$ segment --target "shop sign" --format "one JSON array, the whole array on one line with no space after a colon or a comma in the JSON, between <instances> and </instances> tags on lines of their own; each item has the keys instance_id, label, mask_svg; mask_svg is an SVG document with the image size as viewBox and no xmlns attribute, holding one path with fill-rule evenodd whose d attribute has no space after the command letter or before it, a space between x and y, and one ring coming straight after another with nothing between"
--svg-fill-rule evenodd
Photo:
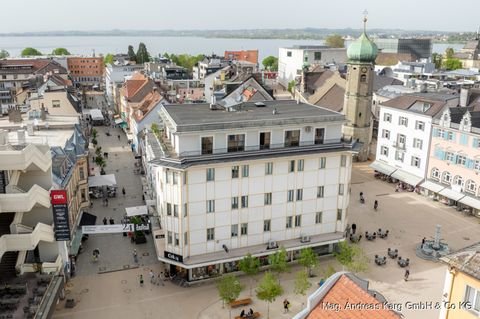
<instances>
[{"instance_id":1,"label":"shop sign","mask_svg":"<svg viewBox=\"0 0 480 319\"><path fill-rule=\"evenodd\" d=\"M150 230L150 228L149 224L136 224L135 226L135 230L138 231L145 231Z\"/></svg>"},{"instance_id":2,"label":"shop sign","mask_svg":"<svg viewBox=\"0 0 480 319\"><path fill-rule=\"evenodd\" d=\"M179 255L166 251L164 251L164 257L171 260L178 262L183 262L183 256Z\"/></svg>"},{"instance_id":3,"label":"shop sign","mask_svg":"<svg viewBox=\"0 0 480 319\"><path fill-rule=\"evenodd\" d=\"M71 237L69 221L68 208L67 194L66 190L52 190L50 194L53 213L54 225L54 232L56 241L70 241Z\"/></svg>"},{"instance_id":4,"label":"shop sign","mask_svg":"<svg viewBox=\"0 0 480 319\"><path fill-rule=\"evenodd\" d=\"M82 226L82 233L85 234L97 234L116 233L133 232L134 228L134 224L113 224L109 225L98 225Z\"/></svg>"}]
</instances>

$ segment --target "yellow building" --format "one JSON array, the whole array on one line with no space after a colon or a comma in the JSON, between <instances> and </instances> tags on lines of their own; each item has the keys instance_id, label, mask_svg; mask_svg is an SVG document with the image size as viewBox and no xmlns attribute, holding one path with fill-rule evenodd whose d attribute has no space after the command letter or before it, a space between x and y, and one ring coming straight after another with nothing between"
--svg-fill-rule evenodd
<instances>
[{"instance_id":1,"label":"yellow building","mask_svg":"<svg viewBox=\"0 0 480 319\"><path fill-rule=\"evenodd\" d=\"M440 259L448 265L443 294L442 307L439 319L467 319L480 318L480 242L459 250Z\"/></svg>"}]
</instances>

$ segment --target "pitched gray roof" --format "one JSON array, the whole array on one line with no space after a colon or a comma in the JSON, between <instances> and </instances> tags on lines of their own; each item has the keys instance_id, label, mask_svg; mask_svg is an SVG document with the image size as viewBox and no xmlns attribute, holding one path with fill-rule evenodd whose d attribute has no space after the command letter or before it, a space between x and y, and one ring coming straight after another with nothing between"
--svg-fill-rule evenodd
<instances>
[{"instance_id":1,"label":"pitched gray roof","mask_svg":"<svg viewBox=\"0 0 480 319\"><path fill-rule=\"evenodd\" d=\"M472 245L464 248L454 253L452 253L439 259L458 270L479 280L480 280L480 242Z\"/></svg>"}]
</instances>

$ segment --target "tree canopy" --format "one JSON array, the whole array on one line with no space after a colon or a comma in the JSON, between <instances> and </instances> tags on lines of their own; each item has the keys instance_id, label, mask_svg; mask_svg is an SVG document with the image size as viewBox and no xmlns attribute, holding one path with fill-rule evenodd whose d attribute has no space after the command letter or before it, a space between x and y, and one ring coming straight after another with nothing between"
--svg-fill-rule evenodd
<instances>
[{"instance_id":1,"label":"tree canopy","mask_svg":"<svg viewBox=\"0 0 480 319\"><path fill-rule=\"evenodd\" d=\"M435 65L436 70L437 69L441 69L442 65L443 56L440 54L436 53L432 53L432 61Z\"/></svg>"},{"instance_id":2,"label":"tree canopy","mask_svg":"<svg viewBox=\"0 0 480 319\"><path fill-rule=\"evenodd\" d=\"M10 56L9 52L3 49L1 50L0 51L0 59L8 58Z\"/></svg>"},{"instance_id":3,"label":"tree canopy","mask_svg":"<svg viewBox=\"0 0 480 319\"><path fill-rule=\"evenodd\" d=\"M312 269L313 269L318 265L318 261L317 256L313 250L313 249L309 247L307 248L303 248L300 252L300 257L298 261L300 265L304 266L306 271L307 271L309 276L312 276Z\"/></svg>"},{"instance_id":4,"label":"tree canopy","mask_svg":"<svg viewBox=\"0 0 480 319\"><path fill-rule=\"evenodd\" d=\"M308 281L308 275L307 271L302 270L297 273L295 277L294 288L294 292L295 294L306 295L307 290L311 287L312 284Z\"/></svg>"},{"instance_id":5,"label":"tree canopy","mask_svg":"<svg viewBox=\"0 0 480 319\"><path fill-rule=\"evenodd\" d=\"M277 71L278 69L278 58L273 56L269 56L265 58L264 58L262 62L263 65L266 70L273 71Z\"/></svg>"},{"instance_id":6,"label":"tree canopy","mask_svg":"<svg viewBox=\"0 0 480 319\"><path fill-rule=\"evenodd\" d=\"M135 51L134 53L134 49L132 45L129 45L128 48L128 53L127 53L129 57L129 60L132 61L136 62L137 61Z\"/></svg>"},{"instance_id":7,"label":"tree canopy","mask_svg":"<svg viewBox=\"0 0 480 319\"><path fill-rule=\"evenodd\" d=\"M253 257L249 252L239 263L239 269L246 274L246 275L251 277L250 290L250 295L252 294L252 290L253 276L257 274L260 268L260 262L258 258L257 257Z\"/></svg>"},{"instance_id":8,"label":"tree canopy","mask_svg":"<svg viewBox=\"0 0 480 319\"><path fill-rule=\"evenodd\" d=\"M233 301L237 299L240 293L243 288L238 279L233 275L229 274L223 276L217 283L217 287L219 295L223 302L228 304Z\"/></svg>"},{"instance_id":9,"label":"tree canopy","mask_svg":"<svg viewBox=\"0 0 480 319\"><path fill-rule=\"evenodd\" d=\"M338 262L344 266L347 269L352 272L360 272L364 271L368 269L368 260L360 246L350 244L344 241L338 243L337 250L333 253Z\"/></svg>"},{"instance_id":10,"label":"tree canopy","mask_svg":"<svg viewBox=\"0 0 480 319\"><path fill-rule=\"evenodd\" d=\"M454 70L461 69L463 66L462 62L458 59L451 58L447 58L447 59L443 61L443 67L447 70Z\"/></svg>"},{"instance_id":11,"label":"tree canopy","mask_svg":"<svg viewBox=\"0 0 480 319\"><path fill-rule=\"evenodd\" d=\"M104 56L104 63L105 65L109 64L113 64L114 56L113 54L109 53Z\"/></svg>"},{"instance_id":12,"label":"tree canopy","mask_svg":"<svg viewBox=\"0 0 480 319\"><path fill-rule=\"evenodd\" d=\"M269 309L270 303L274 301L276 297L277 297L283 294L283 290L282 286L278 282L278 281L275 277L271 272L266 272L264 276L260 282L256 290L256 294L258 299L262 300L267 302L267 319L269 318Z\"/></svg>"},{"instance_id":13,"label":"tree canopy","mask_svg":"<svg viewBox=\"0 0 480 319\"><path fill-rule=\"evenodd\" d=\"M136 61L138 64L142 64L150 61L150 56L147 50L146 46L142 41L139 45L136 55Z\"/></svg>"},{"instance_id":14,"label":"tree canopy","mask_svg":"<svg viewBox=\"0 0 480 319\"><path fill-rule=\"evenodd\" d=\"M288 271L289 267L287 261L287 253L284 247L281 247L279 251L278 249L275 253L268 256L268 261L270 265L271 270L280 274L280 273Z\"/></svg>"},{"instance_id":15,"label":"tree canopy","mask_svg":"<svg viewBox=\"0 0 480 319\"><path fill-rule=\"evenodd\" d=\"M332 48L344 48L345 46L345 42L341 35L335 34L334 34L326 37L325 42L326 45Z\"/></svg>"},{"instance_id":16,"label":"tree canopy","mask_svg":"<svg viewBox=\"0 0 480 319\"><path fill-rule=\"evenodd\" d=\"M27 47L21 51L21 56L38 56L42 55L42 53L36 49L31 47Z\"/></svg>"},{"instance_id":17,"label":"tree canopy","mask_svg":"<svg viewBox=\"0 0 480 319\"><path fill-rule=\"evenodd\" d=\"M179 66L183 67L191 71L196 64L200 61L204 59L204 55L202 54L197 55L181 54L178 55L165 53L163 55L164 57L169 59L174 63Z\"/></svg>"},{"instance_id":18,"label":"tree canopy","mask_svg":"<svg viewBox=\"0 0 480 319\"><path fill-rule=\"evenodd\" d=\"M71 53L65 48L54 48L56 49L52 50L52 55L71 55Z\"/></svg>"},{"instance_id":19,"label":"tree canopy","mask_svg":"<svg viewBox=\"0 0 480 319\"><path fill-rule=\"evenodd\" d=\"M448 47L445 51L445 55L446 59L452 59L455 53L454 49L450 47Z\"/></svg>"}]
</instances>

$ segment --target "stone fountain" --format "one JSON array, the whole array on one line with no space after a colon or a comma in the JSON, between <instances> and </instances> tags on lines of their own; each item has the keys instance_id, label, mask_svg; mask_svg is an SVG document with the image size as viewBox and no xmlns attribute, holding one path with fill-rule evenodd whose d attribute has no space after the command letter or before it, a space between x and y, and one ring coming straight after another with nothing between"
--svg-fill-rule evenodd
<instances>
[{"instance_id":1,"label":"stone fountain","mask_svg":"<svg viewBox=\"0 0 480 319\"><path fill-rule=\"evenodd\" d=\"M416 255L422 259L431 260L435 261L444 256L450 253L450 250L447 243L441 241L441 225L436 225L434 238L430 240L425 240L425 242L422 246L421 242L416 248Z\"/></svg>"}]
</instances>

